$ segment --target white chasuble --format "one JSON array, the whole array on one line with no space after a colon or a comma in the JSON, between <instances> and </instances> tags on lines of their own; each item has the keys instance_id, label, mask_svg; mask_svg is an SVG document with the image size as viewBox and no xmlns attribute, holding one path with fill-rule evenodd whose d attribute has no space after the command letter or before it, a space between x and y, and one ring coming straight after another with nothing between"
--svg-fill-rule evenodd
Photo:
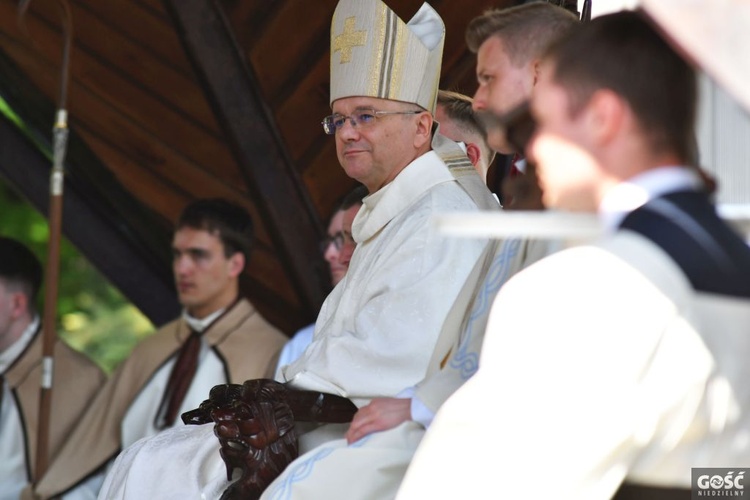
<instances>
[{"instance_id":1,"label":"white chasuble","mask_svg":"<svg viewBox=\"0 0 750 500\"><path fill-rule=\"evenodd\" d=\"M689 487L691 466L743 466L750 450L750 391L746 390L750 367L736 352L750 352L750 301L695 292L681 271L664 251L642 236L629 231L622 231L600 244L564 250L533 265L509 281L499 293L492 308L478 372L443 405L417 451L397 498L511 498L610 499L625 478L645 484Z\"/></svg>"},{"instance_id":2,"label":"white chasuble","mask_svg":"<svg viewBox=\"0 0 750 500\"><path fill-rule=\"evenodd\" d=\"M301 358L281 371L283 379L302 389L313 389L349 397L360 407L372 398L393 396L423 379L444 319L485 245L487 240L457 239L439 235L431 223L431 216L444 212L477 210L476 206L433 151L410 163L390 184L365 198L353 225L353 235L358 244L346 275L325 301L317 321L313 341Z\"/></svg>"},{"instance_id":3,"label":"white chasuble","mask_svg":"<svg viewBox=\"0 0 750 500\"><path fill-rule=\"evenodd\" d=\"M459 239L440 236L431 224L432 215L453 211L477 211L477 206L434 152L429 152L412 162L387 186L365 198L353 225L353 235L358 244L346 276L326 299L318 318L312 343L297 361L281 369L281 379L300 389L316 390L349 397L360 407L372 398L392 396L424 379L444 319L478 258L487 244L486 240ZM211 424L171 429L153 438L140 441L120 455L115 466L116 474L110 474L98 498L109 500L129 498L217 498L229 484ZM301 453L308 452L317 436L326 441L342 436L346 426L327 425L300 438ZM408 437L405 453L410 457L422 428L416 425L416 433ZM153 463L169 463L170 467L155 469Z\"/></svg>"}]
</instances>

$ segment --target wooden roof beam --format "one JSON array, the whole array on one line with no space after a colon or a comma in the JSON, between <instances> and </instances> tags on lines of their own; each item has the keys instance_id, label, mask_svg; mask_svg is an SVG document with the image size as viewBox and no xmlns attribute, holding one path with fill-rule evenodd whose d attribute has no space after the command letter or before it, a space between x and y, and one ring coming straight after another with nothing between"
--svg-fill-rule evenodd
<instances>
[{"instance_id":1,"label":"wooden roof beam","mask_svg":"<svg viewBox=\"0 0 750 500\"><path fill-rule=\"evenodd\" d=\"M176 299L170 265L171 259L167 221L157 220L123 188L91 152L72 128L69 138L66 168L63 219L63 233L87 258L108 279L158 327L179 313L180 307ZM40 213L46 214L49 201L49 174L51 163L31 140L5 119L0 118L0 175L25 196ZM0 50L0 92L11 107L20 117L37 141L49 147L54 106Z\"/></svg>"},{"instance_id":2,"label":"wooden roof beam","mask_svg":"<svg viewBox=\"0 0 750 500\"><path fill-rule=\"evenodd\" d=\"M312 317L317 314L327 292L328 276L320 272L325 266L313 264L323 260L317 245L323 230L320 220L290 159L252 70L237 46L219 3L214 0L163 0L163 4L173 20L184 47L238 164L245 176L249 191L257 203L292 282L300 294L301 301Z\"/></svg>"},{"instance_id":3,"label":"wooden roof beam","mask_svg":"<svg viewBox=\"0 0 750 500\"><path fill-rule=\"evenodd\" d=\"M63 232L99 271L104 275L156 325L161 325L174 318L179 312L180 308L164 265L155 270L151 255L144 255L144 249L135 241L127 228L115 222L119 217L105 211L100 207L92 208L91 203L96 194L90 191L83 192L75 182L67 178L63 202ZM49 199L49 180L50 162L8 119L0 118L0 142L3 146L0 150L0 176L7 180L12 187L23 194L37 210L44 214L48 213ZM101 196L107 193L97 193Z\"/></svg>"}]
</instances>

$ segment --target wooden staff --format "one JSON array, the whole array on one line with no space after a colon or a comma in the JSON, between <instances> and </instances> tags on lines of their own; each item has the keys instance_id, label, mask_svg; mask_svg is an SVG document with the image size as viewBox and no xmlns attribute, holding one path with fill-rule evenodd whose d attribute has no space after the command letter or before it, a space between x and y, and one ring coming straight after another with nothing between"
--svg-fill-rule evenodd
<instances>
[{"instance_id":1,"label":"wooden staff","mask_svg":"<svg viewBox=\"0 0 750 500\"><path fill-rule=\"evenodd\" d=\"M67 0L58 0L61 14L64 33L64 44L62 54L61 76L58 105L53 130L53 164L50 176L49 231L48 251L45 275L46 288L43 318L43 346L42 373L34 482L42 478L48 467L49 442L54 364L54 348L57 335L56 328L57 301L59 274L59 261L62 219L64 175L64 162L68 135L66 101L69 72L69 60L72 37L72 16ZM19 7L19 21L23 27L23 18L32 0L21 0Z\"/></svg>"}]
</instances>

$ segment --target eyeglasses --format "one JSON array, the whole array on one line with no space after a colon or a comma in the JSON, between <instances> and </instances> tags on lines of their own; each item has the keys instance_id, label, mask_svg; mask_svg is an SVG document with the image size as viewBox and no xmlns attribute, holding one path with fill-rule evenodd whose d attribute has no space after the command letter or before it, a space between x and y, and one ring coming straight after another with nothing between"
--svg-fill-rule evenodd
<instances>
[{"instance_id":1,"label":"eyeglasses","mask_svg":"<svg viewBox=\"0 0 750 500\"><path fill-rule=\"evenodd\" d=\"M329 235L321 241L320 247L321 253L325 254L329 247L333 244L336 250L336 251L340 251L343 245L344 241L344 234L340 231L333 235Z\"/></svg>"},{"instance_id":2,"label":"eyeglasses","mask_svg":"<svg viewBox=\"0 0 750 500\"><path fill-rule=\"evenodd\" d=\"M355 243L352 236L350 232L346 231L339 231L333 235L329 235L321 242L320 247L321 253L325 254L329 247L332 243L337 251L340 251L345 244L353 244Z\"/></svg>"},{"instance_id":3,"label":"eyeglasses","mask_svg":"<svg viewBox=\"0 0 750 500\"><path fill-rule=\"evenodd\" d=\"M343 243L344 245L349 244L353 244L357 245L353 238L352 234L348 231L344 230L342 233Z\"/></svg>"},{"instance_id":4,"label":"eyeglasses","mask_svg":"<svg viewBox=\"0 0 750 500\"><path fill-rule=\"evenodd\" d=\"M350 120L352 127L365 127L374 123L377 117L388 115L412 115L422 113L424 110L398 111L377 111L373 109L361 109L356 111L351 115L347 116L339 114L333 114L325 117L321 123L326 134L332 135L343 127L347 120Z\"/></svg>"}]
</instances>

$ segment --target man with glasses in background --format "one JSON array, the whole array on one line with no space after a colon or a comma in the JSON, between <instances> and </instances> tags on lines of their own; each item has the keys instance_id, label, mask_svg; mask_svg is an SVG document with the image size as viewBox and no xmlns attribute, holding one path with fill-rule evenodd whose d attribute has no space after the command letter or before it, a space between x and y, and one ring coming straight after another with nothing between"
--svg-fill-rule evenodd
<instances>
[{"instance_id":1,"label":"man with glasses in background","mask_svg":"<svg viewBox=\"0 0 750 500\"><path fill-rule=\"evenodd\" d=\"M341 281L347 272L354 244L351 238L351 228L352 222L362 204L362 199L367 193L366 188L360 184L347 194L341 201L331 217L327 230L327 236L321 243L321 252L329 267L331 282L334 287ZM315 326L315 322L295 332L292 338L286 343L282 350L278 360L277 373L282 367L291 363L301 356L307 346L311 343ZM348 220L348 229L346 224Z\"/></svg>"}]
</instances>

